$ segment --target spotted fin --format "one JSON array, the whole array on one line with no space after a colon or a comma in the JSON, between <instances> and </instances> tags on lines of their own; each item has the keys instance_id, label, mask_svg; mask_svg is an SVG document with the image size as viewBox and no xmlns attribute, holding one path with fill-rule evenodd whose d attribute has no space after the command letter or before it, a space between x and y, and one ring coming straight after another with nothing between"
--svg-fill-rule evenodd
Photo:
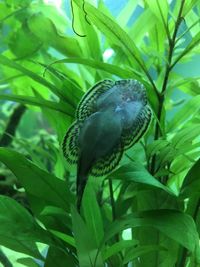
<instances>
[{"instance_id":1,"label":"spotted fin","mask_svg":"<svg viewBox=\"0 0 200 267\"><path fill-rule=\"evenodd\" d=\"M82 124L82 122L76 121L75 121L68 130L64 138L62 145L63 153L67 161L72 164L77 164L79 155L80 149L79 150L78 139L79 135Z\"/></svg>"},{"instance_id":2,"label":"spotted fin","mask_svg":"<svg viewBox=\"0 0 200 267\"><path fill-rule=\"evenodd\" d=\"M123 149L127 149L134 145L135 143L139 141L140 138L144 135L148 128L148 127L150 124L152 112L149 106L147 105L146 105L139 115L135 122L134 123L129 129L125 129L122 134L121 141Z\"/></svg>"},{"instance_id":3,"label":"spotted fin","mask_svg":"<svg viewBox=\"0 0 200 267\"><path fill-rule=\"evenodd\" d=\"M88 91L83 97L78 105L76 112L76 118L79 120L84 120L88 117L93 113L95 112L95 105L96 101L100 95L112 87L115 83L114 81L110 80L103 80L95 85L90 89Z\"/></svg>"},{"instance_id":4,"label":"spotted fin","mask_svg":"<svg viewBox=\"0 0 200 267\"><path fill-rule=\"evenodd\" d=\"M121 144L118 144L111 152L102 158L101 158L95 163L90 171L90 174L94 176L102 176L107 174L113 170L118 164L122 156L123 152L123 151L121 148Z\"/></svg>"}]
</instances>

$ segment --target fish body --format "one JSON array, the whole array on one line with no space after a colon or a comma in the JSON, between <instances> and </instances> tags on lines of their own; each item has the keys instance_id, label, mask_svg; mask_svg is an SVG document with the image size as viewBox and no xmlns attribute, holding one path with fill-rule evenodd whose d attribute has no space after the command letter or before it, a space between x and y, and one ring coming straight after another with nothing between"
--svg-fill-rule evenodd
<instances>
[{"instance_id":1,"label":"fish body","mask_svg":"<svg viewBox=\"0 0 200 267\"><path fill-rule=\"evenodd\" d=\"M77 163L77 207L80 211L81 201L82 197L89 173L95 176L105 175L116 167L120 160L124 151L140 139L146 131L151 119L151 110L148 106L146 92L144 86L136 80L122 80L114 82L107 80L97 84L84 95L77 109L76 120L69 129L63 141L63 147L64 155L70 163Z\"/></svg>"}]
</instances>

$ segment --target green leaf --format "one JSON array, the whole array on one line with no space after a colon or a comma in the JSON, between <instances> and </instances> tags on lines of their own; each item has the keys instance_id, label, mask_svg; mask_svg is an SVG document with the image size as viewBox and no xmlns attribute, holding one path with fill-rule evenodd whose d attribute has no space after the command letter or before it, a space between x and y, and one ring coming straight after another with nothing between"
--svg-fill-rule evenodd
<instances>
[{"instance_id":1,"label":"green leaf","mask_svg":"<svg viewBox=\"0 0 200 267\"><path fill-rule=\"evenodd\" d=\"M168 15L169 9L169 5L167 0L163 0L162 3L162 5L160 5L159 1L149 0L144 1L147 3L149 8L154 15L155 13L156 18L163 24L164 27L164 29L167 24Z\"/></svg>"},{"instance_id":2,"label":"green leaf","mask_svg":"<svg viewBox=\"0 0 200 267\"><path fill-rule=\"evenodd\" d=\"M200 44L200 32L199 32L194 36L193 36L192 40L183 50L183 52L179 53L178 57L177 55L173 62L171 66L171 69L174 68L175 65L182 59L183 59L184 56L189 54L192 50Z\"/></svg>"},{"instance_id":3,"label":"green leaf","mask_svg":"<svg viewBox=\"0 0 200 267\"><path fill-rule=\"evenodd\" d=\"M72 215L73 231L75 239L78 256L79 262L79 266L82 267L93 267L94 265L97 267L102 267L103 263L97 247L96 248L95 239L87 226L81 217L78 213L73 207L72 209Z\"/></svg>"},{"instance_id":4,"label":"green leaf","mask_svg":"<svg viewBox=\"0 0 200 267\"><path fill-rule=\"evenodd\" d=\"M132 261L133 260L137 259L137 258L149 253L162 250L166 250L167 252L167 249L162 247L163 246L155 245L148 245L144 246L139 246L135 248L130 249L126 254L123 260L123 264L126 264Z\"/></svg>"},{"instance_id":5,"label":"green leaf","mask_svg":"<svg viewBox=\"0 0 200 267\"><path fill-rule=\"evenodd\" d=\"M172 239L181 245L185 247L194 254L198 244L199 239L195 224L191 216L175 210L160 209L158 210L152 210L136 213L129 215L125 216L122 220L119 220L111 224L106 232L105 236L105 240L109 240L113 236L123 230L128 228L143 227L151 227L159 231L168 237Z\"/></svg>"},{"instance_id":6,"label":"green leaf","mask_svg":"<svg viewBox=\"0 0 200 267\"><path fill-rule=\"evenodd\" d=\"M34 197L41 201L41 205L45 205L43 202L50 206L55 206L63 208L65 211L70 209L71 202L73 202L73 198L71 192L67 188L67 184L63 181L57 178L53 175L41 169L28 160L22 155L14 151L4 148L0 148L0 160L12 171L23 186L27 193L30 198Z\"/></svg>"},{"instance_id":7,"label":"green leaf","mask_svg":"<svg viewBox=\"0 0 200 267\"><path fill-rule=\"evenodd\" d=\"M21 259L17 259L17 262L25 266L30 267L40 267L40 265L38 265L34 259L30 258L19 258Z\"/></svg>"},{"instance_id":8,"label":"green leaf","mask_svg":"<svg viewBox=\"0 0 200 267\"><path fill-rule=\"evenodd\" d=\"M147 31L148 32L152 33L151 32L150 30L155 26L157 20L155 18L154 14L148 9L144 9L143 11L137 19L131 26L129 30L129 34L130 36L134 36L134 42L142 45L143 39ZM144 49L147 49L146 45L145 47L144 45Z\"/></svg>"},{"instance_id":9,"label":"green leaf","mask_svg":"<svg viewBox=\"0 0 200 267\"><path fill-rule=\"evenodd\" d=\"M46 80L30 70L25 68L21 65L10 59L2 55L0 55L0 63L8 67L16 70L24 74L24 75L29 77L40 84L41 84L50 89L53 93L61 98L63 97L62 92L55 86L51 83Z\"/></svg>"},{"instance_id":10,"label":"green leaf","mask_svg":"<svg viewBox=\"0 0 200 267\"><path fill-rule=\"evenodd\" d=\"M162 184L157 180L145 169L143 165L135 162L131 162L131 163L123 165L106 177L109 179L119 179L124 181L140 183L153 186L154 187L160 188L167 192L171 194L174 194L170 189Z\"/></svg>"},{"instance_id":11,"label":"green leaf","mask_svg":"<svg viewBox=\"0 0 200 267\"><path fill-rule=\"evenodd\" d=\"M89 230L86 226L82 218L81 217L73 207L72 209L72 217L73 229L75 240L77 251L79 262L80 267L92 267L92 257L94 260L95 251L93 251L95 246L94 241L93 239L90 239L90 234Z\"/></svg>"},{"instance_id":12,"label":"green leaf","mask_svg":"<svg viewBox=\"0 0 200 267\"><path fill-rule=\"evenodd\" d=\"M120 13L117 18L117 21L121 27L125 27L127 24L132 15L136 8L138 4L138 1L134 0L129 0L129 2L128 0L126 4L125 2L125 6Z\"/></svg>"},{"instance_id":13,"label":"green leaf","mask_svg":"<svg viewBox=\"0 0 200 267\"><path fill-rule=\"evenodd\" d=\"M97 9L93 6L88 3L85 3L85 10L87 13L87 15L91 22L95 24L100 31L102 32L118 46L124 51L127 56L127 58L132 60L137 63L146 75L155 90L155 87L152 79L145 65L145 63L143 59L139 50L133 41L127 33L113 20ZM74 1L80 9L82 9L82 5L80 1L76 0L74 0ZM151 92L154 93L156 92Z\"/></svg>"},{"instance_id":14,"label":"green leaf","mask_svg":"<svg viewBox=\"0 0 200 267\"><path fill-rule=\"evenodd\" d=\"M148 145L146 152L148 156L149 157L153 156L153 155L158 153L164 148L169 145L169 142L166 140L156 140L154 141Z\"/></svg>"},{"instance_id":15,"label":"green leaf","mask_svg":"<svg viewBox=\"0 0 200 267\"><path fill-rule=\"evenodd\" d=\"M137 246L139 241L135 240L122 240L103 250L103 259L106 260L116 254L120 252L121 252L126 249L130 249L132 247L136 247L136 244Z\"/></svg>"},{"instance_id":16,"label":"green leaf","mask_svg":"<svg viewBox=\"0 0 200 267\"><path fill-rule=\"evenodd\" d=\"M177 149L181 151L183 151L187 152L187 148L188 144L189 146L193 144L193 141L197 138L200 131L200 125L198 124L190 124L190 125L185 127L176 133L177 134L173 137L171 142L173 146Z\"/></svg>"},{"instance_id":17,"label":"green leaf","mask_svg":"<svg viewBox=\"0 0 200 267\"><path fill-rule=\"evenodd\" d=\"M80 47L78 41L74 38L59 34L55 24L54 24L52 20L48 18L41 13L37 13L30 17L28 21L28 25L32 33L36 36L37 36L40 41L46 44L51 46L60 52L67 56L81 56L81 52Z\"/></svg>"},{"instance_id":18,"label":"green leaf","mask_svg":"<svg viewBox=\"0 0 200 267\"><path fill-rule=\"evenodd\" d=\"M71 246L75 247L75 241L73 237L58 231L52 230L51 229L51 233L52 233L57 237L66 243L71 245Z\"/></svg>"},{"instance_id":19,"label":"green leaf","mask_svg":"<svg viewBox=\"0 0 200 267\"><path fill-rule=\"evenodd\" d=\"M42 44L38 38L32 33L29 30L26 24L24 24L24 25L15 32L16 31L13 31L11 36L8 41L10 49L17 58L22 58L29 57L34 54L41 48Z\"/></svg>"},{"instance_id":20,"label":"green leaf","mask_svg":"<svg viewBox=\"0 0 200 267\"><path fill-rule=\"evenodd\" d=\"M100 210L97 202L93 187L92 188L91 180L89 180L86 186L84 193L83 200L84 215L86 223L86 224L92 235L94 240L97 247L99 246L103 238L104 234L103 223Z\"/></svg>"},{"instance_id":21,"label":"green leaf","mask_svg":"<svg viewBox=\"0 0 200 267\"><path fill-rule=\"evenodd\" d=\"M125 79L130 78L135 78L141 81L143 80L142 77L142 75L138 72L134 70L124 69L116 65L90 59L84 58L68 58L60 60L59 60L52 63L50 66L54 64L61 63L76 63L81 64L92 67L92 68L101 70ZM47 68L48 70L48 65Z\"/></svg>"},{"instance_id":22,"label":"green leaf","mask_svg":"<svg viewBox=\"0 0 200 267\"><path fill-rule=\"evenodd\" d=\"M77 265L76 260L74 256L66 250L60 250L54 246L55 247L50 247L48 250L47 256L46 258L44 267L67 267L65 266L76 267Z\"/></svg>"},{"instance_id":23,"label":"green leaf","mask_svg":"<svg viewBox=\"0 0 200 267\"><path fill-rule=\"evenodd\" d=\"M96 31L93 26L94 25L89 24L87 20L86 14L81 10L72 2L74 21L74 29L77 34L82 36L78 36L78 42L81 48L82 52L82 56L88 58L93 58L97 60L102 60L102 54L100 44L99 37Z\"/></svg>"},{"instance_id":24,"label":"green leaf","mask_svg":"<svg viewBox=\"0 0 200 267\"><path fill-rule=\"evenodd\" d=\"M182 185L181 191L181 195L184 197L189 197L195 194L196 193L200 193L200 181L199 177L200 169L200 160L199 158L196 162L190 169L186 175L184 179L184 181Z\"/></svg>"},{"instance_id":25,"label":"green leaf","mask_svg":"<svg viewBox=\"0 0 200 267\"><path fill-rule=\"evenodd\" d=\"M0 99L12 101L17 102L23 104L25 104L37 106L42 108L46 108L50 109L54 111L60 112L71 117L74 117L74 113L71 108L71 110L58 103L40 98L36 97L27 96L21 95L3 94L0 94Z\"/></svg>"},{"instance_id":26,"label":"green leaf","mask_svg":"<svg viewBox=\"0 0 200 267\"><path fill-rule=\"evenodd\" d=\"M173 130L174 129L180 128L182 125L182 123L188 120L194 116L198 112L200 105L200 96L196 96L186 102L184 105L175 115L172 120L168 123L167 131L169 132Z\"/></svg>"},{"instance_id":27,"label":"green leaf","mask_svg":"<svg viewBox=\"0 0 200 267\"><path fill-rule=\"evenodd\" d=\"M8 197L0 195L0 244L7 247L11 249L37 258L42 259L42 258L36 245L36 242L51 243L51 240L49 236L46 231L41 228L36 222L29 212L14 200Z\"/></svg>"}]
</instances>

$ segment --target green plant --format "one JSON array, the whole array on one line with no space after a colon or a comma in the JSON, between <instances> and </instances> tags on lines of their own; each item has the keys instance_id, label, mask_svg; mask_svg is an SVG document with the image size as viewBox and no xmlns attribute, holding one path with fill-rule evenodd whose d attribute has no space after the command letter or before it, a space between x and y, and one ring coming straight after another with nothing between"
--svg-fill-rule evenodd
<instances>
[{"instance_id":1,"label":"green plant","mask_svg":"<svg viewBox=\"0 0 200 267\"><path fill-rule=\"evenodd\" d=\"M15 176L17 180L8 185L18 193L24 190L25 198L28 202L28 210L12 198L12 194L6 197L3 190L0 197L0 244L28 255L18 261L26 266L34 267L40 265L34 259L40 259L46 267L56 266L61 267L72 266L89 267L115 266L154 267L200 267L199 229L200 177L200 142L199 138L200 124L199 72L195 73L195 59L200 54L200 5L198 0L164 1L144 0L140 6L137 1L129 0L116 19L110 13L103 1L99 1L98 8L86 1L72 0L73 23L62 13L38 0L33 2L28 0L20 1L8 0L0 3L1 50L0 61L0 98L2 102L1 114L4 119L3 106L7 100L24 104L30 112L25 126L19 125L19 132L6 132L13 140L0 149L0 159ZM137 79L146 86L149 101L154 114L154 119L148 132L140 143L128 150L117 169L105 177L96 179L90 178L83 197L83 210L80 216L76 211L74 191L74 169L65 163L59 150L59 146L67 129L74 119L75 109L83 93L96 82L105 78L114 79ZM40 111L45 119L44 131L40 136L33 128L30 137L22 136L23 131L27 131L35 115L36 119ZM42 243L49 246L46 258L40 252L36 243ZM188 66L192 66L193 76L187 77L180 69L185 67L189 70ZM133 12L141 11L134 23L130 23ZM112 49L112 56L107 59L105 55L108 49ZM2 177L7 177L4 166ZM1 129L9 129L1 123ZM5 187L0 179L0 186ZM76 32L68 33L72 29Z\"/></svg>"}]
</instances>

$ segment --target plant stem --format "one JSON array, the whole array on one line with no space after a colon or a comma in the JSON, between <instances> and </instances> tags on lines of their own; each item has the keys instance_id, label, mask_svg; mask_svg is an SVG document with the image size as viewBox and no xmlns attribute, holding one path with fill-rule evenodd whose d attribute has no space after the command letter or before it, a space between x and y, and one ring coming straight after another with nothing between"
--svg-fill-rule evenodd
<instances>
[{"instance_id":1,"label":"plant stem","mask_svg":"<svg viewBox=\"0 0 200 267\"><path fill-rule=\"evenodd\" d=\"M113 221L117 218L116 217L115 202L114 197L112 181L111 179L107 180L109 181L109 186L110 196L112 211L112 219Z\"/></svg>"},{"instance_id":2,"label":"plant stem","mask_svg":"<svg viewBox=\"0 0 200 267\"><path fill-rule=\"evenodd\" d=\"M195 203L188 209L187 207L186 213L192 216L195 222L197 223L197 217L199 212L200 204L200 198L195 196L194 195L194 199L190 200L191 201ZM186 248L182 248L180 254L179 259L180 259L176 266L179 267L184 267L186 263L188 250Z\"/></svg>"},{"instance_id":3,"label":"plant stem","mask_svg":"<svg viewBox=\"0 0 200 267\"><path fill-rule=\"evenodd\" d=\"M184 6L185 0L182 0L176 22L175 21L175 26L174 31L172 37L168 38L169 45L169 49L165 71L161 92L159 95L159 102L157 118L160 123L162 116L163 106L165 98L165 91L166 91L169 78L171 69L173 53L175 48L176 43L176 39L179 26L181 21L183 8ZM155 129L154 140L158 140L160 136L162 136L160 129L158 121L155 126ZM154 155L152 159L152 161L150 171L152 175L154 174L155 170L156 160L156 156Z\"/></svg>"},{"instance_id":4,"label":"plant stem","mask_svg":"<svg viewBox=\"0 0 200 267\"><path fill-rule=\"evenodd\" d=\"M4 132L0 138L0 146L9 146L12 141L12 136L14 136L17 129L18 124L19 125L21 118L25 112L26 111L26 107L25 106L20 104L15 107L6 126L6 128Z\"/></svg>"}]
</instances>

